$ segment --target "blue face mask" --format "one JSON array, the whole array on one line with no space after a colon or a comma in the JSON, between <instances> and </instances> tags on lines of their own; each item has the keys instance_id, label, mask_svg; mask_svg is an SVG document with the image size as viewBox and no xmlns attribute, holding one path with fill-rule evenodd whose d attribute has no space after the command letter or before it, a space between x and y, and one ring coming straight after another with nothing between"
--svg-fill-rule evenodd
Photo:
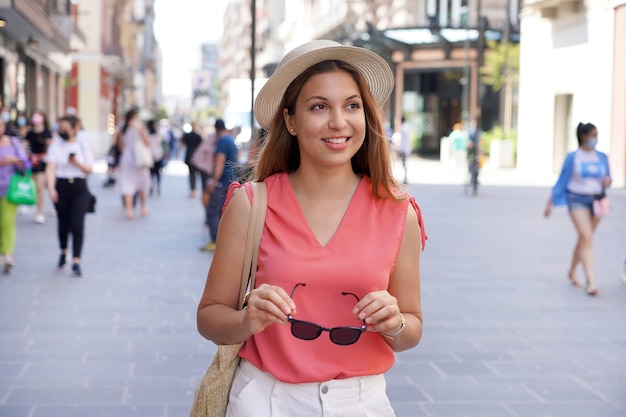
<instances>
[{"instance_id":1,"label":"blue face mask","mask_svg":"<svg viewBox=\"0 0 626 417\"><path fill-rule=\"evenodd\" d=\"M10 113L6 112L2 112L4 113L1 113L1 117L5 124L9 122L10 120Z\"/></svg>"},{"instance_id":2,"label":"blue face mask","mask_svg":"<svg viewBox=\"0 0 626 417\"><path fill-rule=\"evenodd\" d=\"M594 137L595 138L590 138L587 143L587 146L591 148L595 148L597 146L598 140L598 139Z\"/></svg>"},{"instance_id":3,"label":"blue face mask","mask_svg":"<svg viewBox=\"0 0 626 417\"><path fill-rule=\"evenodd\" d=\"M26 125L26 119L23 117L18 117L16 121L17 126L21 127Z\"/></svg>"}]
</instances>

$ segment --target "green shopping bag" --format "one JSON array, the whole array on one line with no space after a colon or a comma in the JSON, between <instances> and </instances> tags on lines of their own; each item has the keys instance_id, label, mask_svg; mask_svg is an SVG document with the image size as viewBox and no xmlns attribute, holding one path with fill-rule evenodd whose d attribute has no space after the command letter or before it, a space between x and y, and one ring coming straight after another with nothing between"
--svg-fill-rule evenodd
<instances>
[{"instance_id":1,"label":"green shopping bag","mask_svg":"<svg viewBox=\"0 0 626 417\"><path fill-rule=\"evenodd\" d=\"M27 170L24 176L19 173L15 173L10 177L10 181L7 193L7 200L15 204L22 205L35 205L37 201L37 196L35 183L31 176L31 170Z\"/></svg>"}]
</instances>

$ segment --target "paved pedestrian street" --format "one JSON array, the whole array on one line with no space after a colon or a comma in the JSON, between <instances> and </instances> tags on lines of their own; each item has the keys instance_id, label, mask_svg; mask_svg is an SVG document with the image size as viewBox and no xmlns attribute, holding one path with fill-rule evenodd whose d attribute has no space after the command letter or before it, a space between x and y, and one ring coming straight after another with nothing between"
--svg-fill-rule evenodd
<instances>
[{"instance_id":1,"label":"paved pedestrian street","mask_svg":"<svg viewBox=\"0 0 626 417\"><path fill-rule=\"evenodd\" d=\"M387 373L387 391L398 417L626 417L626 286L620 282L626 250L626 189L611 190L613 214L601 223L595 238L595 268L600 293L595 298L570 285L566 275L576 234L564 208L555 209L551 219L542 218L549 191L547 186L483 185L475 198L464 193L461 185L412 177L411 191L422 207L429 239L421 258L424 335L418 348L398 354L396 365ZM196 309L212 256L197 249L207 241L200 201L188 197L187 180L173 163L164 179L163 195L149 199L150 216L126 221L120 198L111 188L101 188L105 176L94 173L89 184L98 197L97 214L88 215L82 278L71 278L69 269L57 270L56 219L48 216L44 225L34 224L33 213L18 216L18 240L15 255L16 267L9 276L0 276L0 417L187 417L196 387L217 348L196 332Z\"/></svg>"}]
</instances>

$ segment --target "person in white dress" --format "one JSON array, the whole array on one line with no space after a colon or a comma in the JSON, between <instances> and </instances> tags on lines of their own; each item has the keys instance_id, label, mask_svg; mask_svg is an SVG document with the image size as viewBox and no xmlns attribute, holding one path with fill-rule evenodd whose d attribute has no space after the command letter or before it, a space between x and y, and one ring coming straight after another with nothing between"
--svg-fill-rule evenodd
<instances>
[{"instance_id":1,"label":"person in white dress","mask_svg":"<svg viewBox=\"0 0 626 417\"><path fill-rule=\"evenodd\" d=\"M134 206L133 202L135 194L138 196L141 208L141 215L145 217L148 213L148 209L146 205L146 196L151 186L150 168L146 166L137 167L135 156L135 146L137 141L143 141L145 146L150 147L150 142L145 129L138 118L137 112L134 108L126 113L124 125L118 132L116 136L116 142L121 152L118 173L117 185L118 191L122 194L127 218L131 220L134 216Z\"/></svg>"}]
</instances>

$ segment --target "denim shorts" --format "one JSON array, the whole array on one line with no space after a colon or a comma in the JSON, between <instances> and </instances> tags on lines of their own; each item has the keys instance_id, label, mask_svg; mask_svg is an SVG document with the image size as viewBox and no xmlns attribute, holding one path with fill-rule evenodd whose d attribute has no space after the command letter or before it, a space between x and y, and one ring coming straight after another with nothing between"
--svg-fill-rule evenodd
<instances>
[{"instance_id":1,"label":"denim shorts","mask_svg":"<svg viewBox=\"0 0 626 417\"><path fill-rule=\"evenodd\" d=\"M568 208L570 212L575 210L582 209L587 209L593 213L593 206L594 196L590 195L584 195L568 192L567 196L567 200Z\"/></svg>"}]
</instances>

